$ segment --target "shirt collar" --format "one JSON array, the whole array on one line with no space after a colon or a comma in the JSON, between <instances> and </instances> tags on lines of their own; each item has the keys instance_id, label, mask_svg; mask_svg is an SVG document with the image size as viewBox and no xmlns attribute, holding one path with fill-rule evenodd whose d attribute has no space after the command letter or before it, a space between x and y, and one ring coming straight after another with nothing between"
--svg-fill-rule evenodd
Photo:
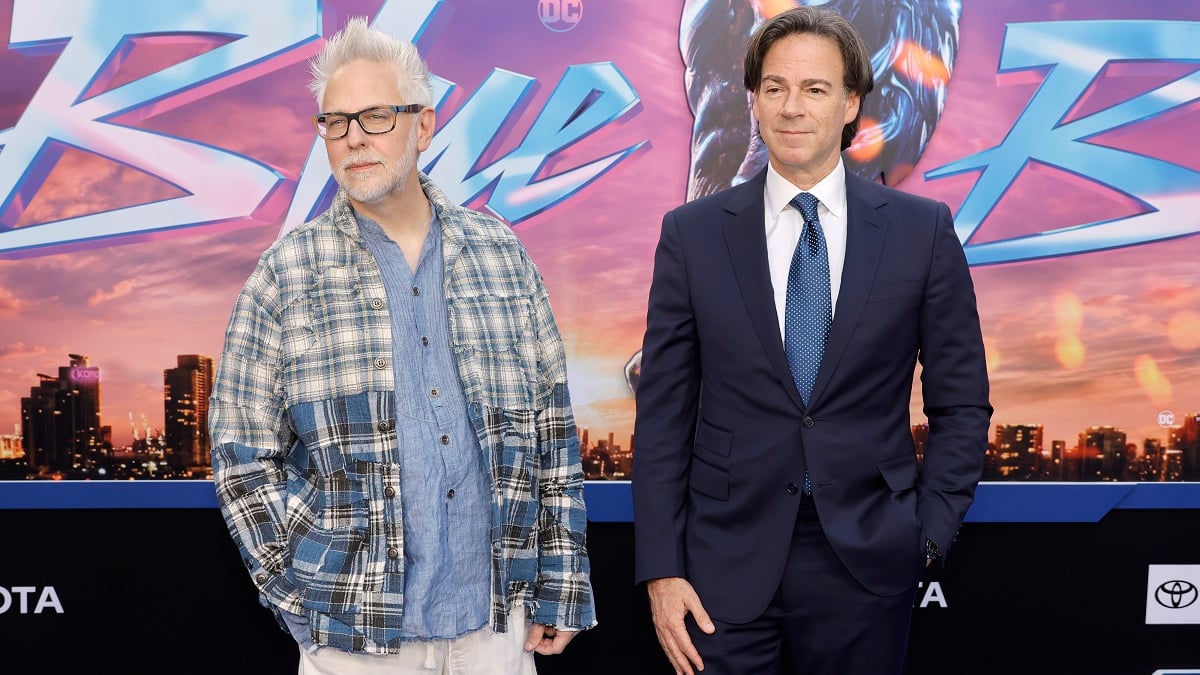
<instances>
[{"instance_id":1,"label":"shirt collar","mask_svg":"<svg viewBox=\"0 0 1200 675\"><path fill-rule=\"evenodd\" d=\"M846 205L845 170L843 161L839 155L838 163L832 171L809 190L832 215L840 219L845 219ZM767 214L776 219L789 206L789 202L802 191L784 177L768 162L764 194L764 206Z\"/></svg>"}]
</instances>

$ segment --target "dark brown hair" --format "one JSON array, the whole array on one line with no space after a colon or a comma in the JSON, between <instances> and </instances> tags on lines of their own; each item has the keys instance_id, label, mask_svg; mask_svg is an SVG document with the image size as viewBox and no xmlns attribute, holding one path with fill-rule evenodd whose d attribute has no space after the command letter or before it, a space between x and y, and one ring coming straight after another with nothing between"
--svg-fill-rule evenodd
<instances>
[{"instance_id":1,"label":"dark brown hair","mask_svg":"<svg viewBox=\"0 0 1200 675\"><path fill-rule=\"evenodd\" d=\"M833 39L837 43L844 64L843 85L846 91L856 93L859 98L859 109L855 119L843 127L841 149L847 149L857 134L866 96L874 88L873 73L870 55L860 35L850 22L834 11L817 7L797 6L779 14L764 23L755 31L748 45L744 63L744 84L748 91L757 92L762 79L762 67L766 54L775 43L790 35L801 34L812 34Z\"/></svg>"}]
</instances>

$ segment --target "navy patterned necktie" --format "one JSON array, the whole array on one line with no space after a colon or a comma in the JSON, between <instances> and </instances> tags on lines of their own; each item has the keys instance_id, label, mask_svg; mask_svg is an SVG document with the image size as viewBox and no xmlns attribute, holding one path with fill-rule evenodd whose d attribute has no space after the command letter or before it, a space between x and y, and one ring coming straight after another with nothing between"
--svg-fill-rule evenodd
<instances>
[{"instance_id":1,"label":"navy patterned necktie","mask_svg":"<svg viewBox=\"0 0 1200 675\"><path fill-rule=\"evenodd\" d=\"M809 193L801 193L788 203L799 210L804 220L804 227L792 258L788 276L785 311L785 350L793 378L805 404L808 405L832 320L829 262L827 248L817 213L818 199Z\"/></svg>"},{"instance_id":2,"label":"navy patterned necktie","mask_svg":"<svg viewBox=\"0 0 1200 675\"><path fill-rule=\"evenodd\" d=\"M804 227L794 252L789 270L785 309L785 352L794 381L806 406L808 405L832 321L830 279L827 247L817 213L818 199L811 194L802 192L788 203L800 211L804 221ZM811 475L806 470L803 488L804 494L812 495Z\"/></svg>"}]
</instances>

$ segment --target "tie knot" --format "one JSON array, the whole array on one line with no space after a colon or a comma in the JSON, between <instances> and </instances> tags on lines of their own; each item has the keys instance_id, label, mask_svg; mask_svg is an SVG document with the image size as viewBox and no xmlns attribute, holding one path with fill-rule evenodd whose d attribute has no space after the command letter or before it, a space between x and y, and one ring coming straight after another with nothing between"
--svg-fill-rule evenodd
<instances>
[{"instance_id":1,"label":"tie knot","mask_svg":"<svg viewBox=\"0 0 1200 675\"><path fill-rule=\"evenodd\" d=\"M788 203L798 210L799 210L805 222L818 222L817 208L819 201L812 193L801 192Z\"/></svg>"}]
</instances>

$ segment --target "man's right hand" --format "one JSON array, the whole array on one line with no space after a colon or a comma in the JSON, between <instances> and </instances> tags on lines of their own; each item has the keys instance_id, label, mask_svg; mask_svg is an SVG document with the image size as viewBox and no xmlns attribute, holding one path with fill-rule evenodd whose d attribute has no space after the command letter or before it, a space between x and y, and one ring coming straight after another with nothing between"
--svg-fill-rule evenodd
<instances>
[{"instance_id":1,"label":"man's right hand","mask_svg":"<svg viewBox=\"0 0 1200 675\"><path fill-rule=\"evenodd\" d=\"M706 634L715 633L715 627L703 607L691 584L681 577L665 577L648 581L647 587L654 624L658 639L677 675L693 675L693 670L704 670L703 662L688 634L684 621L687 614L691 613L699 628Z\"/></svg>"}]
</instances>

